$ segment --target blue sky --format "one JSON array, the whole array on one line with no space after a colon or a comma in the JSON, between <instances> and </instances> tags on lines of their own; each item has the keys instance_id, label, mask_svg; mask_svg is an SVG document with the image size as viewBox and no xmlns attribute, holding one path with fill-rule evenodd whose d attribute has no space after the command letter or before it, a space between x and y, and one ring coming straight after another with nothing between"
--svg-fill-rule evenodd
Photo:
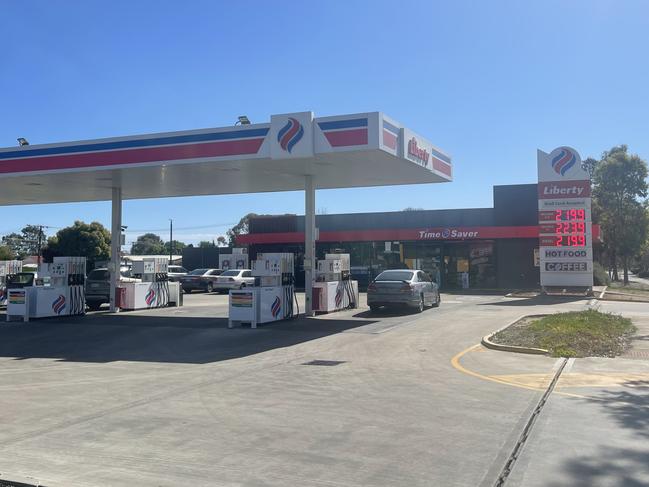
<instances>
[{"instance_id":1,"label":"blue sky","mask_svg":"<svg viewBox=\"0 0 649 487\"><path fill-rule=\"evenodd\" d=\"M454 183L317 192L317 208L328 213L399 210L411 205L428 209L491 206L493 185L536 182L536 148L549 150L561 145L573 145L584 157L597 155L614 145L624 143L646 160L649 156L649 2L612 0L554 1L322 1L246 2L206 1L5 1L0 4L0 43L4 47L0 67L0 147L16 146L16 137L25 136L34 144L231 125L241 113L256 122L268 122L271 114L311 110L318 116L381 110L422 134L454 157ZM164 229L173 217L179 238L188 242L215 238L246 213L303 213L303 194L287 193L129 201L124 204L124 223L129 226L128 240L149 229ZM0 236L30 223L50 225L49 234L77 219L110 223L109 203L15 207L2 213Z\"/></svg>"}]
</instances>

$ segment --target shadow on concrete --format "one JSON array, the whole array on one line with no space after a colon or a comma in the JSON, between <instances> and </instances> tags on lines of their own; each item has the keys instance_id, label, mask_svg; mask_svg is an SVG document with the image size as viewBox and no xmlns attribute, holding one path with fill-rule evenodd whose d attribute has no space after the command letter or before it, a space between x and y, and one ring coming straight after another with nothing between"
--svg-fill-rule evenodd
<instances>
[{"instance_id":1,"label":"shadow on concrete","mask_svg":"<svg viewBox=\"0 0 649 487\"><path fill-rule=\"evenodd\" d=\"M555 296L542 295L528 298L509 298L492 302L481 303L477 306L497 306L514 307L537 306L550 305L581 301L589 299L582 296Z\"/></svg>"},{"instance_id":2,"label":"shadow on concrete","mask_svg":"<svg viewBox=\"0 0 649 487\"><path fill-rule=\"evenodd\" d=\"M375 311L369 310L362 311L357 313L352 316L355 318L368 318L395 317L416 315L420 313L414 308L405 306L401 307L395 307L381 308Z\"/></svg>"},{"instance_id":3,"label":"shadow on concrete","mask_svg":"<svg viewBox=\"0 0 649 487\"><path fill-rule=\"evenodd\" d=\"M596 455L579 457L567 460L562 468L564 474L568 475L571 481L570 485L578 487L588 487L600 485L639 486L649 486L649 449L625 448L602 446ZM583 399L586 403L594 404L604 409L607 415L622 429L630 430L634 434L643 439L649 440L649 385L649 381L635 381L627 384L626 388L622 390L609 390L592 399ZM648 440L642 443L649 446ZM566 484L550 484L559 486Z\"/></svg>"},{"instance_id":4,"label":"shadow on concrete","mask_svg":"<svg viewBox=\"0 0 649 487\"><path fill-rule=\"evenodd\" d=\"M625 388L621 390L613 390L607 391L595 399L585 400L601 406L610 417L622 428L630 429L633 433L649 439L649 381L633 381L627 383Z\"/></svg>"},{"instance_id":5,"label":"shadow on concrete","mask_svg":"<svg viewBox=\"0 0 649 487\"><path fill-rule=\"evenodd\" d=\"M63 320L59 319L33 321L25 324L0 325L0 356L19 359L44 358L84 362L138 361L184 363L207 363L243 357L278 348L287 347L377 322L370 320L318 319L301 316L295 319L261 326L254 330L247 326L227 329L227 318L220 317L113 314L96 313L91 315Z\"/></svg>"},{"instance_id":6,"label":"shadow on concrete","mask_svg":"<svg viewBox=\"0 0 649 487\"><path fill-rule=\"evenodd\" d=\"M567 462L563 469L564 475L570 476L570 483L554 482L548 485L552 487L564 487L568 484L572 487L590 487L608 485L613 486L636 487L647 487L649 479L649 451L645 451L627 448L605 447L600 447L596 455L579 457Z\"/></svg>"}]
</instances>

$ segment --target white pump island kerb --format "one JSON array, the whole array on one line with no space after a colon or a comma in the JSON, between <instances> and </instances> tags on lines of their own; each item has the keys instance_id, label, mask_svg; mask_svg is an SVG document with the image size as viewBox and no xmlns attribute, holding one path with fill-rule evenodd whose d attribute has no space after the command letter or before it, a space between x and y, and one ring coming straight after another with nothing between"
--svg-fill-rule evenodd
<instances>
[{"instance_id":1,"label":"white pump island kerb","mask_svg":"<svg viewBox=\"0 0 649 487\"><path fill-rule=\"evenodd\" d=\"M0 149L0 205L9 205L112 200L112 255L111 310L116 311L115 290L118 278L123 199L305 190L305 252L306 314L313 315L312 288L315 265L315 190L323 189L448 182L452 180L451 158L424 138L380 112L363 113L315 118L312 111L271 116L270 123L244 125L177 132L17 147Z\"/></svg>"}]
</instances>

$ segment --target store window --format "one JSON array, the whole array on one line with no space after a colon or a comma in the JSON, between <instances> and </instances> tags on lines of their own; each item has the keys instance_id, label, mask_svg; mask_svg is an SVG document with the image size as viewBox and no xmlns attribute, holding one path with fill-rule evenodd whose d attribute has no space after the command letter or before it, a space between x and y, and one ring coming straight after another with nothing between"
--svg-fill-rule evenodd
<instances>
[{"instance_id":1,"label":"store window","mask_svg":"<svg viewBox=\"0 0 649 487\"><path fill-rule=\"evenodd\" d=\"M493 246L493 241L481 241L472 243L446 243L444 247L444 267L443 286L450 289L496 288L496 277Z\"/></svg>"}]
</instances>

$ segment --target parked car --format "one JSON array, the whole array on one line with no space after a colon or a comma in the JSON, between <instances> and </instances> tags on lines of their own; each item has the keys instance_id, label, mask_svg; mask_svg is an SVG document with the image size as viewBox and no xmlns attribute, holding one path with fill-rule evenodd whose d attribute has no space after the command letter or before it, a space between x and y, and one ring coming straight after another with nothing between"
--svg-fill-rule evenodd
<instances>
[{"instance_id":1,"label":"parked car","mask_svg":"<svg viewBox=\"0 0 649 487\"><path fill-rule=\"evenodd\" d=\"M200 269L196 269L187 273L186 275L180 278L180 281L184 292L190 293L195 290L202 291L212 292L214 288L214 284L216 281L217 277L223 273L223 269L213 269L204 268Z\"/></svg>"},{"instance_id":2,"label":"parked car","mask_svg":"<svg viewBox=\"0 0 649 487\"><path fill-rule=\"evenodd\" d=\"M244 287L254 285L255 279L252 275L252 271L248 269L232 269L224 272L219 276L214 284L214 290L221 292L225 292L234 289L241 289Z\"/></svg>"},{"instance_id":3,"label":"parked car","mask_svg":"<svg viewBox=\"0 0 649 487\"><path fill-rule=\"evenodd\" d=\"M97 310L104 304L110 302L110 273L107 268L98 268L91 271L87 276L85 285L86 303L90 310ZM141 279L132 277L128 267L121 267L119 283L134 282L141 282Z\"/></svg>"},{"instance_id":4,"label":"parked car","mask_svg":"<svg viewBox=\"0 0 649 487\"><path fill-rule=\"evenodd\" d=\"M182 277L187 275L188 271L184 267L176 265L168 265L168 275L169 281L180 282Z\"/></svg>"},{"instance_id":5,"label":"parked car","mask_svg":"<svg viewBox=\"0 0 649 487\"><path fill-rule=\"evenodd\" d=\"M438 286L429 275L420 270L386 270L377 276L369 285L367 291L367 299L368 305L373 312L383 306L387 307L404 306L414 307L421 313L426 306L439 306L441 300Z\"/></svg>"}]
</instances>

